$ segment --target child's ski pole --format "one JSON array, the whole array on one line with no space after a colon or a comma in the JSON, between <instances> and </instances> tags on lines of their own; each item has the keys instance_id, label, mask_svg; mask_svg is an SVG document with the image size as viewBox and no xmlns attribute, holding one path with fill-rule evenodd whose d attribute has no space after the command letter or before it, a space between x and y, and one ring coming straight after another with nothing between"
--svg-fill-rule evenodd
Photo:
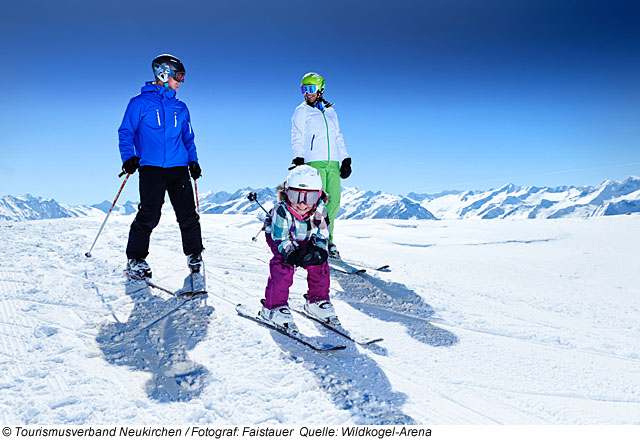
<instances>
[{"instance_id":1,"label":"child's ski pole","mask_svg":"<svg viewBox=\"0 0 640 440\"><path fill-rule=\"evenodd\" d=\"M257 203L267 215L269 217L270 217L270 213L263 207L257 199L257 193L253 192L250 192L248 196L248 199Z\"/></svg>"},{"instance_id":2,"label":"child's ski pole","mask_svg":"<svg viewBox=\"0 0 640 440\"><path fill-rule=\"evenodd\" d=\"M267 217L270 217L270 215L257 199L257 193L253 192L250 192L248 196L249 200L257 203L260 207L266 213ZM257 235L253 237L252 236L252 241L256 242L259 235L260 235L264 228L261 228Z\"/></svg>"}]
</instances>

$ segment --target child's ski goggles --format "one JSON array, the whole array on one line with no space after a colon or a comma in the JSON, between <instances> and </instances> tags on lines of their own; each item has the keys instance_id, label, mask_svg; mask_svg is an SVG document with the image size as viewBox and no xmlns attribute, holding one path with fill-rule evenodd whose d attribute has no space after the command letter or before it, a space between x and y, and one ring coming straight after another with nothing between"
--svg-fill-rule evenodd
<instances>
[{"instance_id":1,"label":"child's ski goggles","mask_svg":"<svg viewBox=\"0 0 640 440\"><path fill-rule=\"evenodd\" d=\"M288 199L291 204L295 204L300 203L304 201L307 205L315 205L319 200L321 195L321 191L315 190L311 190L287 189L286 193Z\"/></svg>"},{"instance_id":2,"label":"child's ski goggles","mask_svg":"<svg viewBox=\"0 0 640 440\"><path fill-rule=\"evenodd\" d=\"M318 90L319 90L317 85L302 85L301 87L301 91L303 95L309 93L307 94L312 94L318 92Z\"/></svg>"}]
</instances>

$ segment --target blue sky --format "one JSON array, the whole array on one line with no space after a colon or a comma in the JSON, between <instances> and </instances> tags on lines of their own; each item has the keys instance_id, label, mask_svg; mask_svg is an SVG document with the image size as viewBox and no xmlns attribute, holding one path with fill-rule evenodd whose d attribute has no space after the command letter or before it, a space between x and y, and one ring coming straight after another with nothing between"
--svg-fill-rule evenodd
<instances>
[{"instance_id":1,"label":"blue sky","mask_svg":"<svg viewBox=\"0 0 640 440\"><path fill-rule=\"evenodd\" d=\"M640 11L639 2L543 0L459 1L254 1L103 2L70 1L48 2L39 0L4 4L0 28L0 51L4 59L4 102L0 124L0 195L29 193L69 203L92 203L113 198L120 184L116 176L121 166L117 145L117 129L128 101L151 76L150 62L159 53L172 53L184 61L188 76L178 95L190 108L203 174L198 190L233 191L242 187L274 186L285 178L291 158L290 117L301 98L298 87L301 76L308 71L319 71L327 80L325 96L335 104L353 163L353 174L343 185L402 194L412 191L430 193L451 189L486 189L510 182L523 186L594 185L606 179L619 179L640 174ZM137 200L137 177L128 184L121 200Z\"/></svg>"}]
</instances>

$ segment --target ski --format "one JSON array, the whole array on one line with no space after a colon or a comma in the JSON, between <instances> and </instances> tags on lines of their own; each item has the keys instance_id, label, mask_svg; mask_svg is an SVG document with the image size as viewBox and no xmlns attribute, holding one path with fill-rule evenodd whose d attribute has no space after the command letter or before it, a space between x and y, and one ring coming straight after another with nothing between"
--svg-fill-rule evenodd
<instances>
[{"instance_id":1,"label":"ski","mask_svg":"<svg viewBox=\"0 0 640 440\"><path fill-rule=\"evenodd\" d=\"M139 281L144 281L146 285L155 289L157 289L164 292L169 294L173 296L176 296L174 292L170 290L160 286L152 282L148 279L143 279Z\"/></svg>"},{"instance_id":2,"label":"ski","mask_svg":"<svg viewBox=\"0 0 640 440\"><path fill-rule=\"evenodd\" d=\"M345 260L341 258L335 258L329 257L329 262L331 262L348 266L354 269L360 268L363 272L369 269L377 271L388 272L390 271L390 265L386 264L381 266L367 265L349 261L350 260Z\"/></svg>"},{"instance_id":3,"label":"ski","mask_svg":"<svg viewBox=\"0 0 640 440\"><path fill-rule=\"evenodd\" d=\"M127 277L129 282L144 282L148 286L155 289L159 290L168 294L175 297L190 297L207 294L206 288L194 288L194 283L191 283L192 288L184 288L177 291L173 291L157 284L153 282L148 278L142 278L134 276L128 273L124 273Z\"/></svg>"},{"instance_id":4,"label":"ski","mask_svg":"<svg viewBox=\"0 0 640 440\"><path fill-rule=\"evenodd\" d=\"M362 274L366 272L366 269L362 268L358 268L351 265L339 259L329 258L328 260L331 270L351 275Z\"/></svg>"},{"instance_id":5,"label":"ski","mask_svg":"<svg viewBox=\"0 0 640 440\"><path fill-rule=\"evenodd\" d=\"M185 286L175 292L175 296L192 296L207 293L205 277L200 273L191 273L185 282Z\"/></svg>"},{"instance_id":6,"label":"ski","mask_svg":"<svg viewBox=\"0 0 640 440\"><path fill-rule=\"evenodd\" d=\"M277 331L282 334L287 336L316 351L328 351L341 350L347 347L344 345L338 345L327 343L321 343L298 332L291 332L281 327L276 326L264 320L256 313L250 312L244 304L236 304L236 310L239 315L272 329Z\"/></svg>"},{"instance_id":7,"label":"ski","mask_svg":"<svg viewBox=\"0 0 640 440\"><path fill-rule=\"evenodd\" d=\"M379 342L383 340L383 338L373 338L365 339L357 337L351 335L349 331L345 329L342 325L335 325L321 320L309 314L305 310L292 309L297 313L322 325L328 329L346 338L359 345L365 346Z\"/></svg>"}]
</instances>

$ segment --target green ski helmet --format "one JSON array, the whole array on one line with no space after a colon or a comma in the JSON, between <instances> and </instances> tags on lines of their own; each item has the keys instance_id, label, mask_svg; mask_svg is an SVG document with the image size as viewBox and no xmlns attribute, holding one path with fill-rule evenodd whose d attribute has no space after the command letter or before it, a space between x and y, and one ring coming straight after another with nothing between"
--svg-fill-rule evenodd
<instances>
[{"instance_id":1,"label":"green ski helmet","mask_svg":"<svg viewBox=\"0 0 640 440\"><path fill-rule=\"evenodd\" d=\"M324 91L325 85L325 81L323 77L317 73L313 72L309 72L302 77L301 84L301 88L302 94L319 92L320 94ZM317 87L314 91L312 86Z\"/></svg>"}]
</instances>

